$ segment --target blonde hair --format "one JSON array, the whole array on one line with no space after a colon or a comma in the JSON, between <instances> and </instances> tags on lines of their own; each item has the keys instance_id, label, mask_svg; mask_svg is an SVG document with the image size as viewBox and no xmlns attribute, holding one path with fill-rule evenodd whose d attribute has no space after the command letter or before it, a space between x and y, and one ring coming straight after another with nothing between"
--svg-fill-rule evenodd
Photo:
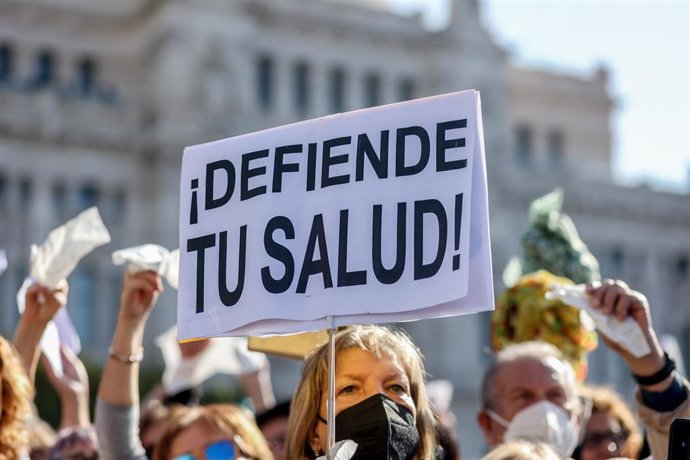
<instances>
[{"instance_id":1,"label":"blonde hair","mask_svg":"<svg viewBox=\"0 0 690 460\"><path fill-rule=\"evenodd\" d=\"M481 459L484 460L560 460L559 456L547 445L542 443L536 443L520 440L501 444L494 449Z\"/></svg>"},{"instance_id":2,"label":"blonde hair","mask_svg":"<svg viewBox=\"0 0 690 460\"><path fill-rule=\"evenodd\" d=\"M581 389L581 396L592 403L591 410L593 415L596 412L603 413L617 420L621 427L628 435L626 440L621 449L621 457L637 458L643 442L639 426L633 414L618 392L612 389L604 386L585 385Z\"/></svg>"},{"instance_id":3,"label":"blonde hair","mask_svg":"<svg viewBox=\"0 0 690 460\"><path fill-rule=\"evenodd\" d=\"M198 423L213 427L225 432L239 436L243 441L242 446L235 445L242 450L243 455L254 460L273 460L273 456L262 434L251 418L239 407L231 404L212 404L207 406L198 406L189 408L181 406L172 409L172 415L167 429L156 445L153 455L153 460L168 460L170 456L170 448L176 437L191 426Z\"/></svg>"},{"instance_id":4,"label":"blonde hair","mask_svg":"<svg viewBox=\"0 0 690 460\"><path fill-rule=\"evenodd\" d=\"M425 372L421 352L404 332L378 326L354 326L338 332L335 337L336 354L349 349L360 349L378 357L387 352L398 358L409 380L411 396L416 408L416 426L420 436L420 447L415 459L420 460L429 460L433 458L436 446L436 424L425 390ZM308 445L310 434L314 431L323 394L327 391L328 381L328 365L327 361L328 343L317 349L303 364L301 379L291 405L286 446L286 458L293 460L303 460L313 458Z\"/></svg>"},{"instance_id":5,"label":"blonde hair","mask_svg":"<svg viewBox=\"0 0 690 460\"><path fill-rule=\"evenodd\" d=\"M0 459L10 459L19 458L20 454L28 448L29 440L29 435L26 424L31 412L31 402L33 398L33 387L19 358L11 344L4 338L0 336L0 378L2 389L2 395L0 423Z\"/></svg>"}]
</instances>

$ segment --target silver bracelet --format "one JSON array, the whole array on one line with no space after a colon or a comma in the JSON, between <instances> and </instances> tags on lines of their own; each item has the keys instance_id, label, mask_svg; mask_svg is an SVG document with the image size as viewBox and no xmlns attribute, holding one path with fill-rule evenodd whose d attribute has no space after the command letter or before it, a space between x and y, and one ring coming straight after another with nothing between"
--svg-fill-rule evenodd
<instances>
[{"instance_id":1,"label":"silver bracelet","mask_svg":"<svg viewBox=\"0 0 690 460\"><path fill-rule=\"evenodd\" d=\"M125 355L115 352L111 346L108 351L109 357L123 364L129 365L143 361L143 347L141 347L137 353L130 355Z\"/></svg>"}]
</instances>

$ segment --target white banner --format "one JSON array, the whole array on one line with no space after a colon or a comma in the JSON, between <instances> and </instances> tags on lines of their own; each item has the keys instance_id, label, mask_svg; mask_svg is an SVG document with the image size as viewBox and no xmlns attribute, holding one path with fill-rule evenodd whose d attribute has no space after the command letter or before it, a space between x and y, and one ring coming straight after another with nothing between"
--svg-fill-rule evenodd
<instances>
[{"instance_id":1,"label":"white banner","mask_svg":"<svg viewBox=\"0 0 690 460\"><path fill-rule=\"evenodd\" d=\"M179 340L222 335L259 335L289 333L326 328L326 316L335 316L335 325L403 321L476 312L494 308L489 235L486 176L479 93L467 91L331 116L187 148L184 152L181 179L180 238L180 273L178 297Z\"/></svg>"}]
</instances>

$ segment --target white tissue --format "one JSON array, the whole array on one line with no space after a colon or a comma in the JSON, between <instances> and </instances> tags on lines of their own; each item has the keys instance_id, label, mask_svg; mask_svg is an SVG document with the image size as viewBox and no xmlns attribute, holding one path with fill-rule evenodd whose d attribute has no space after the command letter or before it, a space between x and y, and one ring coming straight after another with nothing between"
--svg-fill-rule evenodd
<instances>
[{"instance_id":1,"label":"white tissue","mask_svg":"<svg viewBox=\"0 0 690 460\"><path fill-rule=\"evenodd\" d=\"M177 288L178 284L179 258L179 250L170 251L162 246L154 244L146 244L119 250L112 253L112 260L115 265L119 265L128 264L128 270L135 273L149 270L154 271L166 279L173 288Z\"/></svg>"},{"instance_id":2,"label":"white tissue","mask_svg":"<svg viewBox=\"0 0 690 460\"><path fill-rule=\"evenodd\" d=\"M54 289L61 280L66 279L83 257L97 247L110 242L110 236L102 221L97 208L93 206L65 224L51 231L46 240L40 247L32 244L31 251L31 277L40 284L49 288Z\"/></svg>"},{"instance_id":3,"label":"white tissue","mask_svg":"<svg viewBox=\"0 0 690 460\"><path fill-rule=\"evenodd\" d=\"M246 337L226 337L212 338L208 347L197 355L188 359L183 359L176 339L177 335L177 326L173 327L156 338L155 342L160 348L164 358L165 366L162 381L167 395L173 395L180 391L197 386L216 374L220 373L234 375L242 375L254 372L267 366L267 357L262 353L248 351Z\"/></svg>"},{"instance_id":4,"label":"white tissue","mask_svg":"<svg viewBox=\"0 0 690 460\"><path fill-rule=\"evenodd\" d=\"M68 277L82 258L97 247L110 242L110 236L102 221L97 208L93 207L82 212L78 216L50 232L45 242L41 246L31 245L31 258L30 277L25 280L17 295L17 302L20 313L24 312L26 291L34 282L54 290L60 281ZM61 343L69 346L76 355L82 350L79 336L65 308L59 310L53 321L49 322L41 339L40 348L57 376L62 378L63 372L60 351Z\"/></svg>"},{"instance_id":5,"label":"white tissue","mask_svg":"<svg viewBox=\"0 0 690 460\"><path fill-rule=\"evenodd\" d=\"M354 455L358 447L357 443L349 439L336 442L331 450L331 459L336 460L350 460ZM326 460L328 456L324 455L324 456L319 457L315 460Z\"/></svg>"},{"instance_id":6,"label":"white tissue","mask_svg":"<svg viewBox=\"0 0 690 460\"><path fill-rule=\"evenodd\" d=\"M1 248L0 253L0 276L7 269L8 263L6 256L5 250Z\"/></svg>"},{"instance_id":7,"label":"white tissue","mask_svg":"<svg viewBox=\"0 0 690 460\"><path fill-rule=\"evenodd\" d=\"M580 309L587 313L593 320L597 328L608 338L621 346L633 355L638 358L642 357L650 353L651 349L640 326L631 318L627 318L621 321L612 315L607 315L591 307L585 284L571 286L557 285L553 285L546 295L547 299L552 299L556 298L569 305Z\"/></svg>"}]
</instances>

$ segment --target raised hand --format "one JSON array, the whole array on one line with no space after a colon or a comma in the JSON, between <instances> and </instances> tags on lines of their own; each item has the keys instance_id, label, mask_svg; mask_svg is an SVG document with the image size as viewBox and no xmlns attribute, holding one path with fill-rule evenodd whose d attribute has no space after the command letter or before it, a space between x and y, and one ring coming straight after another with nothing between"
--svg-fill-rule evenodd
<instances>
[{"instance_id":1,"label":"raised hand","mask_svg":"<svg viewBox=\"0 0 690 460\"><path fill-rule=\"evenodd\" d=\"M155 304L160 294L163 290L163 286L160 276L156 273L152 271L143 271L135 273L126 272L124 276L120 306L120 319L127 321L140 321L145 320Z\"/></svg>"},{"instance_id":2,"label":"raised hand","mask_svg":"<svg viewBox=\"0 0 690 460\"><path fill-rule=\"evenodd\" d=\"M87 426L90 424L89 407L89 384L88 375L82 361L68 348L62 345L61 352L63 370L63 374L60 378L54 373L47 359L42 360L46 374L51 384L55 389L61 399L62 407L62 417L61 428L65 428L75 426Z\"/></svg>"},{"instance_id":3,"label":"raised hand","mask_svg":"<svg viewBox=\"0 0 690 460\"><path fill-rule=\"evenodd\" d=\"M61 398L66 397L79 397L83 395L88 396L89 384L88 375L84 366L80 359L68 348L63 345L61 348L61 354L63 370L63 374L60 378L54 373L46 358L42 358L42 363L49 381Z\"/></svg>"},{"instance_id":4,"label":"raised hand","mask_svg":"<svg viewBox=\"0 0 690 460\"><path fill-rule=\"evenodd\" d=\"M647 356L637 358L622 347L603 336L605 342L607 346L621 355L625 360L633 374L641 376L653 374L664 366L664 354L652 325L649 305L645 296L639 292L633 290L623 281L606 279L601 283L596 283L587 287L591 306L608 315L614 316L621 321L627 318L632 318L641 328L650 347L651 351Z\"/></svg>"},{"instance_id":5,"label":"raised hand","mask_svg":"<svg viewBox=\"0 0 690 460\"><path fill-rule=\"evenodd\" d=\"M55 289L48 288L39 284L33 284L27 290L25 296L25 309L24 314L31 322L36 321L40 325L44 326L55 317L60 308L64 307L67 303L68 285L66 280L62 280Z\"/></svg>"},{"instance_id":6,"label":"raised hand","mask_svg":"<svg viewBox=\"0 0 690 460\"><path fill-rule=\"evenodd\" d=\"M65 306L67 301L68 286L66 280L62 280L54 290L38 284L30 285L25 295L25 308L15 332L13 342L30 379L33 385L39 355L39 343L48 324L55 316L59 310Z\"/></svg>"}]
</instances>

